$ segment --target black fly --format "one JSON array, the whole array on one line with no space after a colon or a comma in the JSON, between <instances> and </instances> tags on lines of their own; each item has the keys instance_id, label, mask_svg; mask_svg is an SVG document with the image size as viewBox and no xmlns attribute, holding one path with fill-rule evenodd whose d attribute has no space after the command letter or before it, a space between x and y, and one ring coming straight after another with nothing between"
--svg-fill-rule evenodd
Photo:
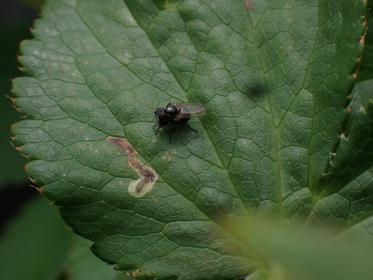
<instances>
[{"instance_id":1,"label":"black fly","mask_svg":"<svg viewBox=\"0 0 373 280\"><path fill-rule=\"evenodd\" d=\"M194 116L197 117L201 116L205 113L205 109L203 105L198 103L170 103L163 107L158 108L154 111L154 115L157 122L155 126L155 133L157 134L160 128L170 131L170 144L171 140L172 134L176 129L180 127L185 126L192 130L192 131L196 132L198 131L189 126L188 122L190 118Z\"/></svg>"}]
</instances>

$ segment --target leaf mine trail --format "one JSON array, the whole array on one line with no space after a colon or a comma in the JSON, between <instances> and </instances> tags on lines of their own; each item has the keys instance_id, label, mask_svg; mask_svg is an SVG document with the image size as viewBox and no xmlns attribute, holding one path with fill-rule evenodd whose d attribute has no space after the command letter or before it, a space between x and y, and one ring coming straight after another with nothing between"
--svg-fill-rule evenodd
<instances>
[{"instance_id":1,"label":"leaf mine trail","mask_svg":"<svg viewBox=\"0 0 373 280\"><path fill-rule=\"evenodd\" d=\"M128 157L128 165L131 169L135 171L139 177L138 179L130 182L128 186L128 192L133 196L139 198L144 196L148 193L153 189L154 185L158 179L158 175L151 167L147 166L143 163L137 158L137 153L133 146L129 142L122 138L114 137L109 137L105 140L110 143L114 145L120 152L125 153Z\"/></svg>"}]
</instances>

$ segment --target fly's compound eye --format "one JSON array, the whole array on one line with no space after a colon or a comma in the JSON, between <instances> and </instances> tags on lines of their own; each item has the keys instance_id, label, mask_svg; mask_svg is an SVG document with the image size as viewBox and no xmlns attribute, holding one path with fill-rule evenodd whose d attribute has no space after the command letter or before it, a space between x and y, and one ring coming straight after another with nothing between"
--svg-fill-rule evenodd
<instances>
[{"instance_id":1,"label":"fly's compound eye","mask_svg":"<svg viewBox=\"0 0 373 280\"><path fill-rule=\"evenodd\" d=\"M174 106L176 105L168 104L165 109L166 112L170 114L175 114L179 112L179 111L178 107Z\"/></svg>"},{"instance_id":2,"label":"fly's compound eye","mask_svg":"<svg viewBox=\"0 0 373 280\"><path fill-rule=\"evenodd\" d=\"M165 110L167 113L173 113L174 112L174 108L170 106L168 107L166 107Z\"/></svg>"}]
</instances>

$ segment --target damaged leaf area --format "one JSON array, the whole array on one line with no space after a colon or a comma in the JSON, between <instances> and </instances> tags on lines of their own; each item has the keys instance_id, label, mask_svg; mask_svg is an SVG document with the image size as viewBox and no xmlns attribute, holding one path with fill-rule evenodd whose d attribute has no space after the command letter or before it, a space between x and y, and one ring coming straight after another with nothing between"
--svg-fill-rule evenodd
<instances>
[{"instance_id":1,"label":"damaged leaf area","mask_svg":"<svg viewBox=\"0 0 373 280\"><path fill-rule=\"evenodd\" d=\"M157 174L153 169L149 167L144 165L137 157L137 153L131 144L124 139L118 138L110 137L105 139L110 143L116 146L118 150L126 154L128 158L128 165L132 170L136 172L139 177L138 179L129 183L128 188L128 192L135 197L141 197L143 196L152 190L154 185L158 178Z\"/></svg>"},{"instance_id":2,"label":"damaged leaf area","mask_svg":"<svg viewBox=\"0 0 373 280\"><path fill-rule=\"evenodd\" d=\"M367 55L362 55L369 13L364 0L317 1L279 0L136 0L48 0L32 31L35 39L22 42L20 60L25 76L13 80L14 104L28 117L13 126L13 141L19 151L28 156L27 172L46 196L60 207L63 218L75 232L93 241L92 251L100 258L139 279L169 280L240 279L255 272L255 265L240 253L233 241L224 234L222 219L227 215L265 212L289 219L294 218L308 222L330 222L368 238L373 235L369 228L373 225L372 134L372 80L366 78ZM189 123L198 133L181 127L174 132L170 145L167 130L154 135L153 109L169 103L202 103L207 110L203 117L190 119ZM364 74L364 82L357 83L360 73Z\"/></svg>"}]
</instances>

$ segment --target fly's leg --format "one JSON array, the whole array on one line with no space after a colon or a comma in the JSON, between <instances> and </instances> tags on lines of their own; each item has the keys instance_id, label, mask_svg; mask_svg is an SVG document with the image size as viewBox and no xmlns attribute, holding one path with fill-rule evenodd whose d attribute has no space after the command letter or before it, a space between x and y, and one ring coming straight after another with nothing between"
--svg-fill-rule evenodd
<instances>
[{"instance_id":1,"label":"fly's leg","mask_svg":"<svg viewBox=\"0 0 373 280\"><path fill-rule=\"evenodd\" d=\"M190 130L191 130L196 133L198 133L198 131L190 126L187 122L186 125Z\"/></svg>"},{"instance_id":2,"label":"fly's leg","mask_svg":"<svg viewBox=\"0 0 373 280\"><path fill-rule=\"evenodd\" d=\"M156 124L156 125L153 126L153 130L156 136L157 134L158 136L159 129L160 131L160 126Z\"/></svg>"},{"instance_id":3,"label":"fly's leg","mask_svg":"<svg viewBox=\"0 0 373 280\"><path fill-rule=\"evenodd\" d=\"M175 130L176 129L170 129L169 134L169 144L173 143L172 142L172 136Z\"/></svg>"}]
</instances>

